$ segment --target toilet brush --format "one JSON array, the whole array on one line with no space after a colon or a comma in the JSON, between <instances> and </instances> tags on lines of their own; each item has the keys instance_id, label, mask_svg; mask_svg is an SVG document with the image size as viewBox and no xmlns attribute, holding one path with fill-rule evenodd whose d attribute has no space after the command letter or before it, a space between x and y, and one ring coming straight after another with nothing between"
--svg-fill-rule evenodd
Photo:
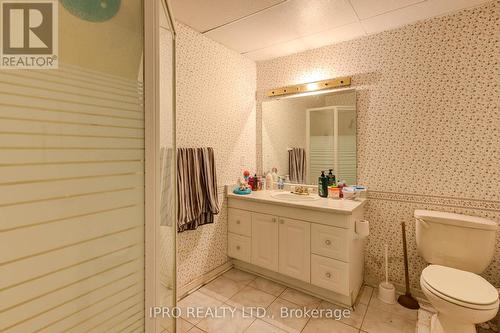
<instances>
[{"instance_id":1,"label":"toilet brush","mask_svg":"<svg viewBox=\"0 0 500 333\"><path fill-rule=\"evenodd\" d=\"M407 248L406 235L405 226L405 222L401 222L403 243L404 256L405 276L406 292L404 295L400 295L398 299L398 303L404 307L411 309L418 309L420 308L417 300L411 295L409 283L409 274L408 265Z\"/></svg>"},{"instance_id":2,"label":"toilet brush","mask_svg":"<svg viewBox=\"0 0 500 333\"><path fill-rule=\"evenodd\" d=\"M388 282L388 244L385 244L385 282L381 282L379 285L378 294L378 298L382 301L389 304L394 304L396 303L395 296L395 288L393 284Z\"/></svg>"}]
</instances>

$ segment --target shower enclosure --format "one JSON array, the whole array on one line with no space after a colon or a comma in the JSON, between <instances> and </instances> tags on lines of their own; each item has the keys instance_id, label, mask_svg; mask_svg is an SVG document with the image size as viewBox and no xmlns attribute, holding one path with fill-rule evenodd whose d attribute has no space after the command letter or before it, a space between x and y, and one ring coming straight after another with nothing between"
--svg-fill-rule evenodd
<instances>
[{"instance_id":1,"label":"shower enclosure","mask_svg":"<svg viewBox=\"0 0 500 333\"><path fill-rule=\"evenodd\" d=\"M174 323L149 319L149 307L157 305L173 306L175 298L175 234L169 231L175 223L174 148L174 37L171 18L163 1L74 0L42 1L48 7L31 7L35 1L2 1L2 17L10 18L9 32L2 31L2 57L8 53L7 46L30 55L50 46L56 66L49 68L0 68L0 332L149 332L174 331ZM52 40L47 44L47 35L32 27L50 22ZM160 42L169 51L160 54ZM17 38L24 31L29 37ZM37 50L28 50L35 44Z\"/></svg>"},{"instance_id":2,"label":"shower enclosure","mask_svg":"<svg viewBox=\"0 0 500 333\"><path fill-rule=\"evenodd\" d=\"M175 124L175 27L172 23L173 18L165 0L160 11L159 46L159 146L160 162L159 173L160 179L158 183L160 187L159 215L159 229L155 234L157 238L157 253L156 257L157 277L156 283L158 290L156 294L156 306L172 308L176 305L176 290L175 286L176 270L175 260L176 256L176 236L177 232L176 215L176 197ZM157 332L175 332L175 320L170 317L160 317L157 321Z\"/></svg>"}]
</instances>

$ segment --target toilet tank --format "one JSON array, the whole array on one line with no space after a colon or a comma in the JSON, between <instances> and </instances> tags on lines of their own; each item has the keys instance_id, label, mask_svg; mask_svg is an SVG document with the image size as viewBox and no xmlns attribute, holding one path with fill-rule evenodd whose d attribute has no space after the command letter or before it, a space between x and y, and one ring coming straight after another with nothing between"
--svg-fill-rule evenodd
<instances>
[{"instance_id":1,"label":"toilet tank","mask_svg":"<svg viewBox=\"0 0 500 333\"><path fill-rule=\"evenodd\" d=\"M423 257L426 262L455 268L479 274L484 271L491 261L494 255L495 249L496 233L498 226L496 222L488 219L477 217L443 212L424 210L415 210L414 215L416 222L416 236L417 248L419 255Z\"/></svg>"}]
</instances>

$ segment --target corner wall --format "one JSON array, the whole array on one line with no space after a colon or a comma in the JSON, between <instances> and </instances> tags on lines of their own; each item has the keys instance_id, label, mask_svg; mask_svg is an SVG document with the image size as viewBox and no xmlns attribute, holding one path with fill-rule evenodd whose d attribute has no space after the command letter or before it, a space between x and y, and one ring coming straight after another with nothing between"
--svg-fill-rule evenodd
<instances>
[{"instance_id":1,"label":"corner wall","mask_svg":"<svg viewBox=\"0 0 500 333\"><path fill-rule=\"evenodd\" d=\"M204 225L193 231L188 231L178 234L177 249L177 283L179 288L228 261L226 254L227 244L227 206L224 200L223 185L233 183L241 174L242 169L255 170L256 153L255 102L256 80L256 63L203 36L186 26L177 23L177 42L176 47L177 65L177 86L176 127L178 147L195 147L212 146L215 151L219 199L222 204L221 211L213 224Z\"/></svg>"},{"instance_id":2,"label":"corner wall","mask_svg":"<svg viewBox=\"0 0 500 333\"><path fill-rule=\"evenodd\" d=\"M497 40L499 3L493 2L481 6L385 32L288 56L257 63L257 165L262 169L262 124L261 103L266 100L265 91L277 87L342 76L351 76L353 87L357 88L358 136L358 182L368 186L371 194L366 214L371 223L371 234L366 248L365 267L365 281L375 285L383 279L383 255L384 243L388 242L390 249L390 279L400 285L404 285L404 276L401 239L401 221L407 223L411 286L419 289L419 276L426 263L417 255L413 214L414 209L429 209L475 215L500 221L500 194L498 170L498 148L500 144L497 126L500 122L498 93L499 77ZM483 276L496 286L500 286L500 233L498 233L497 248L494 260Z\"/></svg>"}]
</instances>

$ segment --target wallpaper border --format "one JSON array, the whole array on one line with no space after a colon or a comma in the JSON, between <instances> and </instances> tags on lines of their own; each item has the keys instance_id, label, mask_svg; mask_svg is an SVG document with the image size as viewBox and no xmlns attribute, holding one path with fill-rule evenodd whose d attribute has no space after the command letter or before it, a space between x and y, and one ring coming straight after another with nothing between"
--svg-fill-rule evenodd
<instances>
[{"instance_id":1,"label":"wallpaper border","mask_svg":"<svg viewBox=\"0 0 500 333\"><path fill-rule=\"evenodd\" d=\"M452 207L487 211L500 212L500 201L472 199L452 197L427 195L406 193L402 193L381 191L369 190L367 196L368 199L375 200L380 200L415 203L430 205L435 205Z\"/></svg>"}]
</instances>

